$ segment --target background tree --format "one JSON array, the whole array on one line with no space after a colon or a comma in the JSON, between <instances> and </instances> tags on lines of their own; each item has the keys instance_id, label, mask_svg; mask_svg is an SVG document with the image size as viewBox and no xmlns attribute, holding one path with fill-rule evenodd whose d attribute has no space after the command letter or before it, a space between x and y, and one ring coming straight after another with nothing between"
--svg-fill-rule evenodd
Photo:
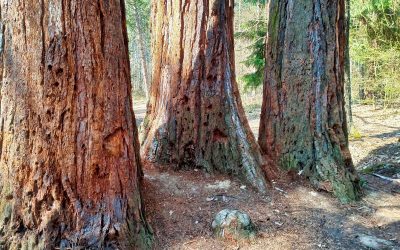
<instances>
[{"instance_id":1,"label":"background tree","mask_svg":"<svg viewBox=\"0 0 400 250\"><path fill-rule=\"evenodd\" d=\"M95 5L90 1L36 1L25 0L12 3L1 1L1 92L0 129L0 249L48 249L76 247L99 248L142 249L147 246L149 236L142 206L138 183L141 177L137 133L131 101L127 36L123 1L97 1Z\"/></svg>"},{"instance_id":2,"label":"background tree","mask_svg":"<svg viewBox=\"0 0 400 250\"><path fill-rule=\"evenodd\" d=\"M353 84L353 88L358 90L354 96L355 101L364 104L382 104L386 107L400 104L400 71L397 69L400 64L400 0L351 0L351 13L352 17L350 33L350 56L353 67L352 74Z\"/></svg>"},{"instance_id":3,"label":"background tree","mask_svg":"<svg viewBox=\"0 0 400 250\"><path fill-rule=\"evenodd\" d=\"M133 93L136 95L143 95L148 98L151 79L151 53L150 49L151 45L150 32L150 0L125 0L127 11L127 20L129 43L129 49L131 62L133 87Z\"/></svg>"},{"instance_id":4,"label":"background tree","mask_svg":"<svg viewBox=\"0 0 400 250\"><path fill-rule=\"evenodd\" d=\"M261 169L263 162L259 149L248 125L241 102L235 77L235 71L233 33L233 0L214 0L192 1L181 4L176 1L154 1L153 3L153 14L152 19L153 31L153 80L147 115L143 125L143 142L142 155L146 158L159 163L170 163L181 168L189 168L200 167L210 172L215 170L235 175L245 180L260 191L265 191L265 182Z\"/></svg>"},{"instance_id":5,"label":"background tree","mask_svg":"<svg viewBox=\"0 0 400 250\"><path fill-rule=\"evenodd\" d=\"M353 121L352 100L352 85L351 70L350 47L350 37L351 15L351 1L349 0L345 0L346 7L345 22L345 35L346 39L345 48L345 86L346 108L346 112L347 116L348 126L351 129L353 125Z\"/></svg>"},{"instance_id":6,"label":"background tree","mask_svg":"<svg viewBox=\"0 0 400 250\"><path fill-rule=\"evenodd\" d=\"M236 32L235 36L240 40L245 40L250 42L250 45L245 49L249 49L249 53L246 58L241 63L248 67L253 68L253 70L249 73L244 74L241 79L244 85L244 90L256 89L263 84L265 64L265 50L266 44L267 24L267 20L266 13L262 12L261 10L257 10L258 15L257 17L243 23L240 23L244 21L239 21L241 27L239 32ZM256 9L265 9L266 1L258 0L241 0L245 2L244 3L256 5Z\"/></svg>"},{"instance_id":7,"label":"background tree","mask_svg":"<svg viewBox=\"0 0 400 250\"><path fill-rule=\"evenodd\" d=\"M345 36L344 30L345 20L345 5L344 0L336 1L320 0L306 1L285 1L271 0L270 6L267 48L266 76L264 86L264 95L260 127L259 143L262 149L269 159L286 169L297 169L302 171L316 187L332 192L344 202L357 199L360 191L358 176L354 168L348 146L347 129L344 101L344 80Z\"/></svg>"}]
</instances>

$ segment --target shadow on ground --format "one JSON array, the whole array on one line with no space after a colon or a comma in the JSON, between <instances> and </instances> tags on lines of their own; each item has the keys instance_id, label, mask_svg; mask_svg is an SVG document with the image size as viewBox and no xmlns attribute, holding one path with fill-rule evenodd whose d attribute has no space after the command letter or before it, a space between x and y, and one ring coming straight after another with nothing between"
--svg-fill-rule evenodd
<instances>
[{"instance_id":1,"label":"shadow on ground","mask_svg":"<svg viewBox=\"0 0 400 250\"><path fill-rule=\"evenodd\" d=\"M238 181L225 176L207 174L201 170L191 171L173 171L166 166L161 167L146 163L144 168L145 176L143 183L143 191L147 217L154 230L156 238L154 248L161 249L286 249L368 249L361 241L366 235L390 242L394 246L387 249L400 249L400 192L398 185L369 174L362 174L365 184L365 195L361 201L348 205L341 204L329 194L314 190L306 180L292 180L287 177L271 184L269 193L263 196L245 187ZM376 164L398 164L400 157L400 143L397 142L400 131L399 127L394 127L395 122L375 120L376 115L364 116L357 118L363 133L369 135L359 142L351 142L354 151L361 150L357 160L359 169ZM259 229L259 236L252 242L243 243L231 242L224 242L214 239L212 234L211 223L216 213L227 208L241 210L249 214ZM249 122L253 132L257 135L259 120L257 107L249 113ZM146 112L146 104L135 105L135 113L138 123L142 122ZM366 114L361 106L354 109L360 114Z\"/></svg>"},{"instance_id":2,"label":"shadow on ground","mask_svg":"<svg viewBox=\"0 0 400 250\"><path fill-rule=\"evenodd\" d=\"M306 181L302 180L289 181L285 180L273 183L268 194L264 196L243 187L240 183L225 176L215 175L210 175L200 170L196 171L173 171L166 168L162 170L156 166L146 164L145 171L144 191L148 217L156 235L155 249L239 249L296 249L367 249L360 241L360 237L371 236L388 241L392 244L399 246L400 204L398 193L393 193L386 183L378 178L369 180L365 192L365 196L362 201L348 205L341 204L329 194L312 189ZM259 229L259 237L253 242L249 243L223 242L213 238L211 224L215 214L225 208L241 210L249 214Z\"/></svg>"}]
</instances>

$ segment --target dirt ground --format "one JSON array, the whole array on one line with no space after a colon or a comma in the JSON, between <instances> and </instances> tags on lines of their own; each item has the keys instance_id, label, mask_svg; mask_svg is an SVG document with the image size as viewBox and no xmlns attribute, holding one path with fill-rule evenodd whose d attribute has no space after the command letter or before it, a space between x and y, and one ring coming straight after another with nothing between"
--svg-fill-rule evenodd
<instances>
[{"instance_id":1,"label":"dirt ground","mask_svg":"<svg viewBox=\"0 0 400 250\"><path fill-rule=\"evenodd\" d=\"M368 236L390 241L394 246L388 249L400 249L400 185L397 180L393 182L368 174L362 174L365 183L365 194L362 200L354 204L342 205L329 194L315 190L304 180L291 181L284 178L273 183L268 194L264 196L245 188L237 181L221 175L211 175L200 170L192 171L173 171L164 166L157 166L146 163L144 167L145 176L143 190L147 218L155 234L154 249L306 249L368 249L362 242ZM369 106L355 106L354 110L355 136L349 143L357 169L361 170L376 164L391 164L400 169L400 112L395 110L377 110ZM258 230L258 236L254 241L242 243L221 241L214 238L212 234L211 223L216 213L226 208L237 209L250 215ZM257 133L259 108L246 109L252 129ZM138 122L142 121L145 111L145 104L135 102L135 112ZM389 176L394 179L400 176Z\"/></svg>"}]
</instances>

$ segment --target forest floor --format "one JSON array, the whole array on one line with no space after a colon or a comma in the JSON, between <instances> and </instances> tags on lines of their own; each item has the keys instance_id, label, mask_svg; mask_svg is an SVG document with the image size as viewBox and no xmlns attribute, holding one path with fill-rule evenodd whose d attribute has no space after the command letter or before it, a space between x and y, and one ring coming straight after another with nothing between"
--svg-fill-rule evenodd
<instances>
[{"instance_id":1,"label":"forest floor","mask_svg":"<svg viewBox=\"0 0 400 250\"><path fill-rule=\"evenodd\" d=\"M225 176L207 174L201 170L191 171L173 171L165 167L145 163L144 170L145 174L143 191L147 217L155 235L154 249L302 249L368 249L367 246L385 240L393 245L392 249L400 249L400 182L398 173L400 169L400 112L393 109L375 109L370 106L354 106L354 128L351 134L350 148L356 165L365 183L365 194L362 200L353 204L343 205L329 194L315 190L303 179L296 180L282 179L273 182L267 195L263 196L248 189L235 180ZM216 213L226 208L237 209L250 215L258 230L258 237L251 242L229 242L215 239L212 234L211 223ZM258 127L259 105L245 105L250 124L256 134ZM145 103L135 103L135 113L139 123L145 114ZM390 177L396 181L388 181L372 174L377 173L381 176Z\"/></svg>"}]
</instances>

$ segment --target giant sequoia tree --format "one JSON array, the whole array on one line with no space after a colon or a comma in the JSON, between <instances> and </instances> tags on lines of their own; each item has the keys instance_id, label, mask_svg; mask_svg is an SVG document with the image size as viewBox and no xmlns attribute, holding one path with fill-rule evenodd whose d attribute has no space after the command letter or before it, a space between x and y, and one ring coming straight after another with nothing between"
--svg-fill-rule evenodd
<instances>
[{"instance_id":1,"label":"giant sequoia tree","mask_svg":"<svg viewBox=\"0 0 400 250\"><path fill-rule=\"evenodd\" d=\"M346 41L344 33L345 16L344 1L316 0L309 1L271 0L270 5L269 24L266 57L267 62L265 74L264 95L260 128L259 142L262 149L269 159L285 168L297 168L302 170L315 186L333 192L343 201L355 200L359 195L359 182L352 161L348 146L348 141L344 103L344 71L345 47Z\"/></svg>"},{"instance_id":2,"label":"giant sequoia tree","mask_svg":"<svg viewBox=\"0 0 400 250\"><path fill-rule=\"evenodd\" d=\"M57 0L53 1L24 0L16 2L1 1L1 89L0 130L0 249L54 249L58 247L87 247L99 249L103 247L126 249L144 248L146 242L147 228L143 213L138 183L140 176L137 133L130 95L130 80L124 7L122 1L93 1L75 0L67 1Z\"/></svg>"},{"instance_id":3,"label":"giant sequoia tree","mask_svg":"<svg viewBox=\"0 0 400 250\"><path fill-rule=\"evenodd\" d=\"M260 191L265 191L265 182L261 168L263 163L258 147L248 125L241 102L235 77L235 71L233 35L233 0L200 0L196 1L154 0L152 17L153 33L153 80L147 116L143 126L143 148L142 155L150 160L161 163L170 163L179 167L201 167L209 171L216 170L225 173L236 175L249 183Z\"/></svg>"}]
</instances>

